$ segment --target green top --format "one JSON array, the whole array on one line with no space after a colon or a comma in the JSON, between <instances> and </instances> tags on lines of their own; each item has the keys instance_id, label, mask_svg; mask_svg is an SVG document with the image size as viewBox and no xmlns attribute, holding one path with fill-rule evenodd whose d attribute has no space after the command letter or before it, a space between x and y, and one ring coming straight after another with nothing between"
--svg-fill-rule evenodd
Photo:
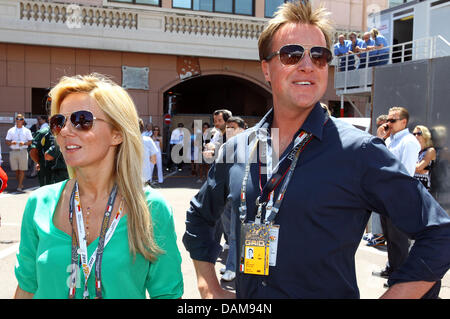
<instances>
[{"instance_id":1,"label":"green top","mask_svg":"<svg viewBox=\"0 0 450 319\"><path fill-rule=\"evenodd\" d=\"M145 193L152 218L155 240L159 246L165 253L159 256L155 262L151 263L137 252L135 260L129 251L128 238L127 214L122 217L113 235L104 250L102 264L102 286L103 298L115 299L120 298L145 299L147 290L151 298L180 298L183 293L183 280L181 270L181 258L177 245L172 211L161 195L154 190L147 187ZM20 247L18 252L15 273L20 288L34 294L34 298L68 298L71 257L71 236L56 227L53 223L53 216L63 189L67 181L42 187L32 193L27 201L22 222ZM89 294L90 298L95 298L95 287L94 264L88 283ZM82 299L84 279L80 269L79 273L81 277L77 282L76 298ZM87 247L89 258L98 245L98 238Z\"/></svg>"}]
</instances>

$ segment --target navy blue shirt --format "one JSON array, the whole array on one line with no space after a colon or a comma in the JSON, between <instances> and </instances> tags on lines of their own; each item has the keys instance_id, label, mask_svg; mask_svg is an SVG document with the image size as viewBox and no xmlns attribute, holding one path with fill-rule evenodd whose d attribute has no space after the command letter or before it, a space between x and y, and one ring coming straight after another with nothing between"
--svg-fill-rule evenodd
<instances>
[{"instance_id":1,"label":"navy blue shirt","mask_svg":"<svg viewBox=\"0 0 450 319\"><path fill-rule=\"evenodd\" d=\"M375 211L383 215L389 216L394 224L416 241L405 264L389 278L389 283L413 281L436 281L442 278L448 269L450 262L450 218L418 180L408 175L404 167L386 148L383 141L332 117L324 124L327 115L318 102L301 128L314 136L300 156L275 221L280 227L276 266L270 267L268 276L250 275L237 272L236 289L238 298L360 298L356 278L354 257L371 212ZM207 181L192 200L190 208L187 212L186 229L183 242L193 259L215 263L221 248L213 239L214 225L220 217L227 198L231 198L233 205L232 218L236 218L236 230L238 235L240 226L239 213L240 193L245 167L242 158L248 155L253 142L243 148L241 144L261 126L271 124L273 115L271 110L258 125L227 141L209 172ZM255 198L260 195L258 163L252 163L247 188L248 221L255 220ZM293 146L293 141L281 157L286 156ZM238 253L240 248L239 235L237 237Z\"/></svg>"}]
</instances>

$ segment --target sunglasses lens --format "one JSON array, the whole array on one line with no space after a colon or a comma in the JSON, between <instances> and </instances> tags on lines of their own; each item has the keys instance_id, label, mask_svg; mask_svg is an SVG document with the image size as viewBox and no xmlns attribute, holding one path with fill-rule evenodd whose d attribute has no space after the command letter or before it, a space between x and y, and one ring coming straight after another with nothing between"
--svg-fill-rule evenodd
<instances>
[{"instance_id":1,"label":"sunglasses lens","mask_svg":"<svg viewBox=\"0 0 450 319\"><path fill-rule=\"evenodd\" d=\"M58 135L65 124L65 117L61 114L56 114L51 117L49 123L50 121L50 128L52 132L54 135Z\"/></svg>"},{"instance_id":2,"label":"sunglasses lens","mask_svg":"<svg viewBox=\"0 0 450 319\"><path fill-rule=\"evenodd\" d=\"M305 50L301 45L287 45L283 47L279 50L280 59L281 63L285 65L294 65L298 63L302 58L304 54ZM310 55L312 60L315 65L321 68L330 63L332 59L332 55L331 51L324 47L317 47L319 46L310 48Z\"/></svg>"},{"instance_id":3,"label":"sunglasses lens","mask_svg":"<svg viewBox=\"0 0 450 319\"><path fill-rule=\"evenodd\" d=\"M332 59L332 55L330 51L326 48L322 47L312 47L310 50L311 58L314 63L319 67L323 67L329 63Z\"/></svg>"},{"instance_id":4,"label":"sunglasses lens","mask_svg":"<svg viewBox=\"0 0 450 319\"><path fill-rule=\"evenodd\" d=\"M70 120L74 127L75 128L79 130L88 130L92 128L93 124L94 117L92 113L88 111L78 111L73 113L72 113L70 117Z\"/></svg>"},{"instance_id":5,"label":"sunglasses lens","mask_svg":"<svg viewBox=\"0 0 450 319\"><path fill-rule=\"evenodd\" d=\"M298 45L288 45L281 48L279 54L281 63L285 65L294 65L298 63L302 57L304 52L304 48Z\"/></svg>"}]
</instances>

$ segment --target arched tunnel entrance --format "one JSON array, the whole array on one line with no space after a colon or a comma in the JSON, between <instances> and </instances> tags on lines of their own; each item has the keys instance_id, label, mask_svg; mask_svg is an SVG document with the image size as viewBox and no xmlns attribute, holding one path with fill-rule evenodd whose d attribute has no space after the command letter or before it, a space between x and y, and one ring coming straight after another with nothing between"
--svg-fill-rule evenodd
<instances>
[{"instance_id":1,"label":"arched tunnel entrance","mask_svg":"<svg viewBox=\"0 0 450 319\"><path fill-rule=\"evenodd\" d=\"M234 76L226 75L203 75L181 82L167 90L164 94L164 114L169 113L169 95L174 96L172 106L171 113L173 117L172 125L177 123L177 120L183 122L185 127L190 127L189 123L184 123L185 119L189 117L202 116L200 117L210 116L216 109L228 109L236 116L241 116L252 125L256 123L268 110L271 106L272 97L270 92L265 88L248 80Z\"/></svg>"},{"instance_id":2,"label":"arched tunnel entrance","mask_svg":"<svg viewBox=\"0 0 450 319\"><path fill-rule=\"evenodd\" d=\"M222 109L227 109L231 111L233 115L242 117L246 122L249 127L254 126L270 108L272 105L272 96L270 91L266 88L249 80L237 76L227 75L205 75L193 77L179 83L171 87L164 92L164 114L170 113L171 117L171 125L164 124L163 131L165 154L165 161L167 161L167 156L170 152L169 142L172 131L177 127L179 123L183 123L184 127L193 133L193 125L195 120L201 120L203 124L206 122L213 126L213 118L212 114L215 110Z\"/></svg>"}]
</instances>

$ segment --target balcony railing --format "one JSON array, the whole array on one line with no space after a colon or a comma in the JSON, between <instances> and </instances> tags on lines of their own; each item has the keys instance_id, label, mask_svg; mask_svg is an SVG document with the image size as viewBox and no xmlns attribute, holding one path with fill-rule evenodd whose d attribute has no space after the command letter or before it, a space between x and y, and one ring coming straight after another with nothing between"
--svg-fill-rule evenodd
<instances>
[{"instance_id":1,"label":"balcony railing","mask_svg":"<svg viewBox=\"0 0 450 319\"><path fill-rule=\"evenodd\" d=\"M165 32L185 34L235 38L252 39L257 39L264 28L265 22L243 20L241 21L234 19L226 19L205 17L197 15L188 16L186 15L168 14L164 16L165 22Z\"/></svg>"},{"instance_id":2,"label":"balcony railing","mask_svg":"<svg viewBox=\"0 0 450 319\"><path fill-rule=\"evenodd\" d=\"M335 67L335 87L337 94L369 92L372 84L372 68L375 67L395 63L403 63L408 61L424 59L430 59L450 55L450 43L440 36L425 38L399 44L377 50L373 50L336 57L335 56L332 63Z\"/></svg>"},{"instance_id":3,"label":"balcony railing","mask_svg":"<svg viewBox=\"0 0 450 319\"><path fill-rule=\"evenodd\" d=\"M91 7L49 2L20 1L20 19L35 22L65 24L70 28L80 28L85 26L107 28L138 29L138 13L123 8L117 9L109 8ZM264 28L265 21L260 21L245 19L220 18L216 17L204 16L197 14L188 15L184 14L162 13L164 21L164 25L163 32L183 34L248 39L257 39Z\"/></svg>"},{"instance_id":4,"label":"balcony railing","mask_svg":"<svg viewBox=\"0 0 450 319\"><path fill-rule=\"evenodd\" d=\"M80 28L83 26L95 26L105 28L137 29L137 25L138 17L137 13L128 11L106 8L86 7L75 5L57 3L26 1L20 1L20 19L23 20L61 24L65 24L70 28Z\"/></svg>"}]
</instances>

